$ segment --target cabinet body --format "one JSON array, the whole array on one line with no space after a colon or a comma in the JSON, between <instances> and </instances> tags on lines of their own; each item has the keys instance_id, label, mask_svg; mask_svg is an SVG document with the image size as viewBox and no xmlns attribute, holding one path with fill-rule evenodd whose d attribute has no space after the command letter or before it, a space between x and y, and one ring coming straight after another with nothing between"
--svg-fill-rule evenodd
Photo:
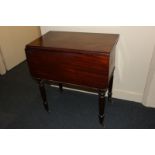
<instances>
[{"instance_id":1,"label":"cabinet body","mask_svg":"<svg viewBox=\"0 0 155 155\"><path fill-rule=\"evenodd\" d=\"M92 53L94 54L85 53L65 52L44 50L29 49L26 53L28 63L31 74L34 78L49 80L64 83L79 85L89 87L97 88L102 89L106 89L108 86L108 82L114 68L114 63L112 58L115 53L115 51L109 55L103 54L98 54Z\"/></svg>"},{"instance_id":2,"label":"cabinet body","mask_svg":"<svg viewBox=\"0 0 155 155\"><path fill-rule=\"evenodd\" d=\"M115 34L106 34L71 32L48 32L48 33L32 42L26 46L26 55L29 68L32 77L36 79L39 83L41 93L45 107L48 109L47 104L46 95L44 85L45 82L53 81L58 83L62 91L62 85L66 84L73 85L95 89L99 94L99 114L100 122L103 122L104 112L105 97L105 93L109 88L109 99L112 95L112 87L113 75L115 64L115 48L119 35Z\"/></svg>"}]
</instances>

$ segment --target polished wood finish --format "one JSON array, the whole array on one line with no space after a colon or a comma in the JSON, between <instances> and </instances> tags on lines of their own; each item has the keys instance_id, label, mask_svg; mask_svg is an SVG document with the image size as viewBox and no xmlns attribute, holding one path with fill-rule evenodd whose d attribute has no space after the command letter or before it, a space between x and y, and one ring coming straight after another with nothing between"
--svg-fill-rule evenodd
<instances>
[{"instance_id":1,"label":"polished wood finish","mask_svg":"<svg viewBox=\"0 0 155 155\"><path fill-rule=\"evenodd\" d=\"M38 80L39 86L40 91L43 102L43 104L46 110L49 112L49 109L47 100L46 95L45 84L45 80Z\"/></svg>"},{"instance_id":2,"label":"polished wood finish","mask_svg":"<svg viewBox=\"0 0 155 155\"><path fill-rule=\"evenodd\" d=\"M108 101L112 103L112 93L113 79L113 75L112 75L109 82L108 91Z\"/></svg>"},{"instance_id":3,"label":"polished wood finish","mask_svg":"<svg viewBox=\"0 0 155 155\"><path fill-rule=\"evenodd\" d=\"M105 115L104 116L105 102L105 96L106 90L99 90L99 94L98 92L99 96L98 94L99 98L99 120L101 124L103 123Z\"/></svg>"},{"instance_id":4,"label":"polished wood finish","mask_svg":"<svg viewBox=\"0 0 155 155\"><path fill-rule=\"evenodd\" d=\"M116 45L118 38L119 35L117 34L108 34L96 33L92 33L74 32L51 31L49 32L37 39L26 46L27 49L31 48L32 49L44 49L52 51L57 50L59 50L60 52L64 52L81 53L104 53L109 54L112 50L115 45Z\"/></svg>"},{"instance_id":5,"label":"polished wood finish","mask_svg":"<svg viewBox=\"0 0 155 155\"><path fill-rule=\"evenodd\" d=\"M97 54L98 55L93 54L89 54L67 53L63 53L55 51L51 52L45 50L39 51L35 51L31 50L30 52L27 52L27 57L30 69L32 76L43 79L58 81L66 83L76 84L79 85L92 87L97 88L106 88L108 85L108 79L109 59L107 55Z\"/></svg>"},{"instance_id":6,"label":"polished wood finish","mask_svg":"<svg viewBox=\"0 0 155 155\"><path fill-rule=\"evenodd\" d=\"M26 48L26 53L29 69L33 77L38 80L50 81L54 81L59 83L59 88L62 93L62 85L66 84L71 85L75 85L83 87L92 88L99 92L99 114L100 122L104 123L103 122L102 116L104 116L104 110L103 106L105 103L104 99L105 97L105 93L108 88L109 92L109 100L112 96L112 87L113 75L115 63L115 47L118 40L119 36L118 34L107 34L93 33L71 32L65 32L51 31L27 45ZM41 84L40 88L44 104L47 102L44 96L45 92L43 87Z\"/></svg>"}]
</instances>

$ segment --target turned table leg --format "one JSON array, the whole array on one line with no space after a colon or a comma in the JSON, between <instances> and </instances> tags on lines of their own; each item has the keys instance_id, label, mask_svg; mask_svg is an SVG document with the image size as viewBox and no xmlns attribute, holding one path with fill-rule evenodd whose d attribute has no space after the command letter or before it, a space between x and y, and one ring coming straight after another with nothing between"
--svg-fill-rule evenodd
<instances>
[{"instance_id":1,"label":"turned table leg","mask_svg":"<svg viewBox=\"0 0 155 155\"><path fill-rule=\"evenodd\" d=\"M62 83L59 83L59 89L61 93L63 90L63 88Z\"/></svg>"},{"instance_id":2,"label":"turned table leg","mask_svg":"<svg viewBox=\"0 0 155 155\"><path fill-rule=\"evenodd\" d=\"M105 114L104 116L105 101L105 95L106 91L104 90L99 90L99 120L100 124L104 124L104 118Z\"/></svg>"},{"instance_id":3,"label":"turned table leg","mask_svg":"<svg viewBox=\"0 0 155 155\"><path fill-rule=\"evenodd\" d=\"M109 82L108 93L108 101L111 102L112 102L112 94L113 80L113 74Z\"/></svg>"},{"instance_id":4,"label":"turned table leg","mask_svg":"<svg viewBox=\"0 0 155 155\"><path fill-rule=\"evenodd\" d=\"M46 96L45 83L45 81L44 80L40 80L39 83L39 87L41 95L43 102L43 104L46 110L49 112L49 108Z\"/></svg>"}]
</instances>

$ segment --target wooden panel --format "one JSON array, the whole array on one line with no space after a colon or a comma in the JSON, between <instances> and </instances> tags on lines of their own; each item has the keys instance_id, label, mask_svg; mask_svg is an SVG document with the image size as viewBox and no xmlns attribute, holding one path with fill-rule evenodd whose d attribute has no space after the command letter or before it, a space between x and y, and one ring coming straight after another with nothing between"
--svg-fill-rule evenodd
<instances>
[{"instance_id":1,"label":"wooden panel","mask_svg":"<svg viewBox=\"0 0 155 155\"><path fill-rule=\"evenodd\" d=\"M89 52L87 53L92 53L96 52L97 53L110 53L112 48L116 45L119 35L117 34L109 34L95 33L77 32L66 32L54 31L50 31L41 37L30 43L27 47L27 48L44 49L50 49L48 50L55 49L61 49L61 51L67 51L71 50L73 53L77 51L81 51L84 53Z\"/></svg>"},{"instance_id":2,"label":"wooden panel","mask_svg":"<svg viewBox=\"0 0 155 155\"><path fill-rule=\"evenodd\" d=\"M26 55L27 53L27 58L30 70L31 73L33 77L38 78L57 81L85 86L97 88L106 88L108 84L109 56L107 55L101 54L97 54L68 53L70 52L66 53L56 51L36 50L38 51L32 50L27 50Z\"/></svg>"}]
</instances>

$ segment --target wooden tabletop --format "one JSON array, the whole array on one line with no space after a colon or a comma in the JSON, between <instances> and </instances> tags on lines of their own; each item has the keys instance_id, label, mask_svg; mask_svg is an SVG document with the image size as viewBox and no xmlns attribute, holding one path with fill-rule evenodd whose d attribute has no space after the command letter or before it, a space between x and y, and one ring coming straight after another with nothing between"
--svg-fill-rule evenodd
<instances>
[{"instance_id":1,"label":"wooden tabletop","mask_svg":"<svg viewBox=\"0 0 155 155\"><path fill-rule=\"evenodd\" d=\"M96 33L77 32L72 32L54 31L49 31L49 32L32 42L26 46L26 49L32 48L37 49L49 49L61 50L65 51L65 50L74 52L74 51L93 52L109 53L113 48L117 42L119 37L119 34L114 34Z\"/></svg>"}]
</instances>

